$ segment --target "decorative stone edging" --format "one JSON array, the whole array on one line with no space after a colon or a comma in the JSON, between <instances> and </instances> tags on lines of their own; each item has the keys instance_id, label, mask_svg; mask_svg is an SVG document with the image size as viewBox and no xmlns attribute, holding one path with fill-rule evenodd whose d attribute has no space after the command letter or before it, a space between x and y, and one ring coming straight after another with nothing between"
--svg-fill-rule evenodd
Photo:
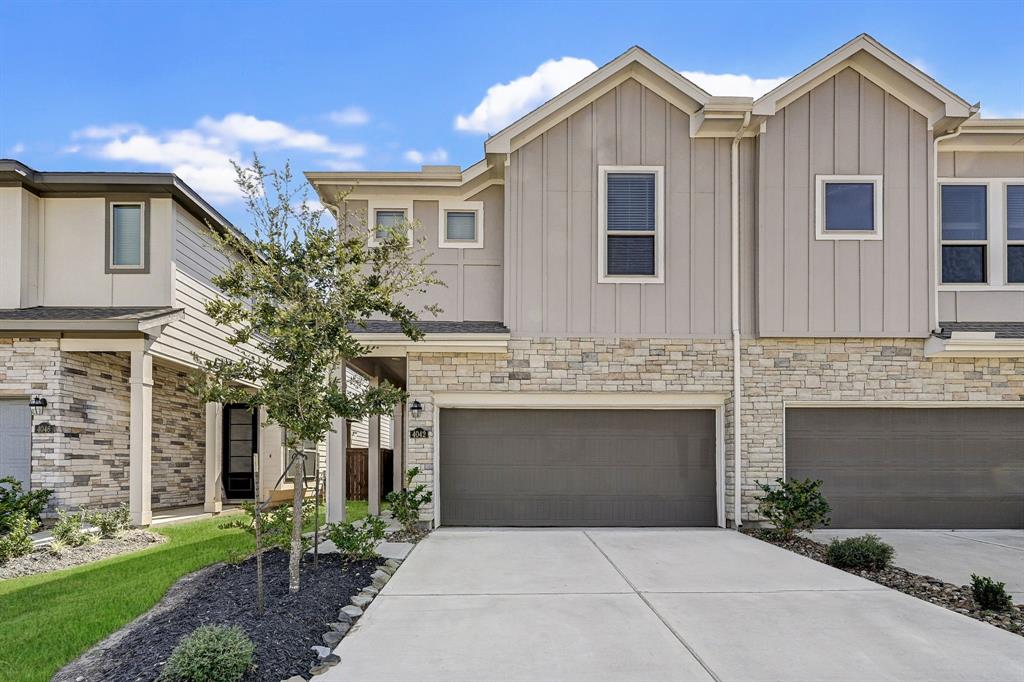
<instances>
[{"instance_id":1,"label":"decorative stone edging","mask_svg":"<svg viewBox=\"0 0 1024 682\"><path fill-rule=\"evenodd\" d=\"M330 629L321 636L325 646L318 645L311 647L319 656L319 661L310 668L309 674L314 677L322 674L339 663L342 659L332 651L350 631L354 625L402 563L402 560L388 559L371 574L372 584L350 598L351 603L341 608L336 622L329 623ZM305 682L304 678L296 675L282 682Z\"/></svg>"}]
</instances>

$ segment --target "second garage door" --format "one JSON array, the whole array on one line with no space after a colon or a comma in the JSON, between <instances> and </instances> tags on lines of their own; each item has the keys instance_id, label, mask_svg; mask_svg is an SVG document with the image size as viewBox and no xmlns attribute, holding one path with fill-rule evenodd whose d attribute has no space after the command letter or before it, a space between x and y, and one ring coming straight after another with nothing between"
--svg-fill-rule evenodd
<instances>
[{"instance_id":1,"label":"second garage door","mask_svg":"<svg viewBox=\"0 0 1024 682\"><path fill-rule=\"evenodd\" d=\"M823 491L832 507L832 527L846 528L1024 528L1024 409L1014 408L793 408L786 410L786 472L788 477L823 479Z\"/></svg>"},{"instance_id":2,"label":"second garage door","mask_svg":"<svg viewBox=\"0 0 1024 682\"><path fill-rule=\"evenodd\" d=\"M442 409L440 413L440 520L442 525L491 526L712 526L717 523L715 413L710 410L616 410Z\"/></svg>"}]
</instances>

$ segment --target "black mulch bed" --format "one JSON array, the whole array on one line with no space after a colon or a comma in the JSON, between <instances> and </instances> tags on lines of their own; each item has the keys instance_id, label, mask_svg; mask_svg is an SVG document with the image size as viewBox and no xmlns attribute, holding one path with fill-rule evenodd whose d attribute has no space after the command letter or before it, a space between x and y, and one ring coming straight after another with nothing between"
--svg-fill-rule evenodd
<instances>
[{"instance_id":1,"label":"black mulch bed","mask_svg":"<svg viewBox=\"0 0 1024 682\"><path fill-rule=\"evenodd\" d=\"M1003 613L979 609L974 602L970 586L958 586L933 577L920 575L899 567L894 566L878 571L840 569L850 573L1003 629L1024 637L1024 605L1015 605ZM778 539L771 531L754 529L742 531L751 536L826 564L826 545L801 536L788 541ZM827 536L827 529L821 532Z\"/></svg>"},{"instance_id":2,"label":"black mulch bed","mask_svg":"<svg viewBox=\"0 0 1024 682\"><path fill-rule=\"evenodd\" d=\"M64 668L53 678L53 682L149 682L156 679L164 663L181 638L203 624L238 625L246 631L256 645L255 667L244 680L275 682L297 675L305 676L319 657L310 647L324 644L320 637L330 629L327 624L338 620L340 608L349 603L349 598L371 583L370 575L383 560L343 563L338 554L320 555L318 569L314 573L312 556L304 555L300 591L294 595L288 592L288 554L275 549L264 554L265 614L259 618L255 612L255 557L236 564L219 564L205 568L179 580L157 606Z\"/></svg>"}]
</instances>

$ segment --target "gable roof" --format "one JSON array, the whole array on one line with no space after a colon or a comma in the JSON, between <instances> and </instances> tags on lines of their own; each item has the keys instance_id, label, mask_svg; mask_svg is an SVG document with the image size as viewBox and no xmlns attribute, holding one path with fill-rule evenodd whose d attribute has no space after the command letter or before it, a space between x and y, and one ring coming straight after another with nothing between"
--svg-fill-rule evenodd
<instances>
[{"instance_id":1,"label":"gable roof","mask_svg":"<svg viewBox=\"0 0 1024 682\"><path fill-rule=\"evenodd\" d=\"M890 50L868 34L861 34L756 100L753 106L753 115L771 115L845 68L853 68L924 116L933 124L945 118L965 119L978 110L962 98Z\"/></svg>"},{"instance_id":2,"label":"gable roof","mask_svg":"<svg viewBox=\"0 0 1024 682\"><path fill-rule=\"evenodd\" d=\"M711 99L711 95L667 65L638 46L634 46L577 83L490 137L485 142L485 153L509 153L523 142L528 141L592 102L629 78L634 78L689 114L695 113Z\"/></svg>"}]
</instances>

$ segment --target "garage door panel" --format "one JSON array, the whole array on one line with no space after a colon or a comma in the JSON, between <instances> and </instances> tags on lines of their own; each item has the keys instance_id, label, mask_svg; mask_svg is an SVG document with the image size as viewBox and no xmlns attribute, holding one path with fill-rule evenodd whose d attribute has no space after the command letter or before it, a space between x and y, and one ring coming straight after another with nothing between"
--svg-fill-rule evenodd
<instances>
[{"instance_id":1,"label":"garage door panel","mask_svg":"<svg viewBox=\"0 0 1024 682\"><path fill-rule=\"evenodd\" d=\"M476 410L442 409L440 424L440 500L443 525L601 526L714 525L717 521L715 439L715 416L713 411L573 410Z\"/></svg>"},{"instance_id":2,"label":"garage door panel","mask_svg":"<svg viewBox=\"0 0 1024 682\"><path fill-rule=\"evenodd\" d=\"M822 479L824 493L833 507L833 527L898 528L1024 528L1024 410L1009 408L790 408L786 415L787 477Z\"/></svg>"}]
</instances>

